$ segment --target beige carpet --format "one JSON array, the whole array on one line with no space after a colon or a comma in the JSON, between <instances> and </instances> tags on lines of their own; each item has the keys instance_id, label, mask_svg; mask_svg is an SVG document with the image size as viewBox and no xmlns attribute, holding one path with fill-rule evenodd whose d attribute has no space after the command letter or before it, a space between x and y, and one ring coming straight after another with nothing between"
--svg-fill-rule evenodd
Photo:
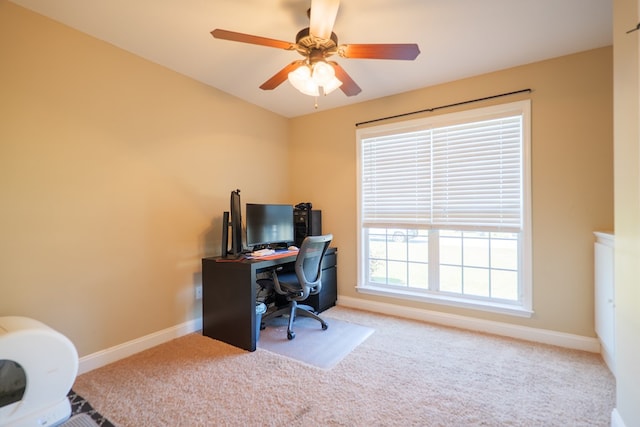
<instances>
[{"instance_id":1,"label":"beige carpet","mask_svg":"<svg viewBox=\"0 0 640 427\"><path fill-rule=\"evenodd\" d=\"M615 399L614 380L599 355L446 328L408 320L335 307L323 313L324 317L370 326L376 331L330 370L319 369L259 348L254 352L247 352L196 334L188 335L78 377L73 389L90 401L93 407L119 426L437 426L608 426Z\"/></svg>"},{"instance_id":2,"label":"beige carpet","mask_svg":"<svg viewBox=\"0 0 640 427\"><path fill-rule=\"evenodd\" d=\"M287 339L288 316L269 319L265 329L260 332L260 338L257 344L258 347L323 369L331 369L374 332L372 328L336 319L325 319L329 326L327 330L322 330L320 323L315 319L298 316L295 321L293 330L297 336L291 341Z\"/></svg>"}]
</instances>

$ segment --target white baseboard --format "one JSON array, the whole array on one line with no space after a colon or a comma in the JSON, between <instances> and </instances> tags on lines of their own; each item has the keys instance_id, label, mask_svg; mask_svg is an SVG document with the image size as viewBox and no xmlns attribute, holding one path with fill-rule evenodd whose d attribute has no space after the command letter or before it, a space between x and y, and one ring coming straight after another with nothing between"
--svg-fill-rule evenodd
<instances>
[{"instance_id":1,"label":"white baseboard","mask_svg":"<svg viewBox=\"0 0 640 427\"><path fill-rule=\"evenodd\" d=\"M625 424L619 413L616 408L614 408L611 415L611 427L625 427Z\"/></svg>"},{"instance_id":2,"label":"white baseboard","mask_svg":"<svg viewBox=\"0 0 640 427\"><path fill-rule=\"evenodd\" d=\"M451 314L413 308L343 296L339 296L338 305L348 307L418 320L476 331L488 333L586 351L600 353L600 342L595 338L492 321ZM78 375L88 372L176 338L200 330L202 326L202 319L198 318L115 346L80 358Z\"/></svg>"},{"instance_id":3,"label":"white baseboard","mask_svg":"<svg viewBox=\"0 0 640 427\"><path fill-rule=\"evenodd\" d=\"M163 343L190 333L200 330L202 327L202 319L199 318L138 338L80 358L79 363L78 375L82 374L114 362Z\"/></svg>"},{"instance_id":4,"label":"white baseboard","mask_svg":"<svg viewBox=\"0 0 640 427\"><path fill-rule=\"evenodd\" d=\"M612 352L608 350L607 346L603 345L602 341L600 340L599 340L601 347L601 354L605 362L609 369L615 377L616 373L615 368L615 360Z\"/></svg>"},{"instance_id":5,"label":"white baseboard","mask_svg":"<svg viewBox=\"0 0 640 427\"><path fill-rule=\"evenodd\" d=\"M427 310L413 308L344 296L338 296L338 305L341 306L376 312L449 326L514 338L596 353L600 353L600 344L597 338L588 337L572 334L493 321Z\"/></svg>"}]
</instances>

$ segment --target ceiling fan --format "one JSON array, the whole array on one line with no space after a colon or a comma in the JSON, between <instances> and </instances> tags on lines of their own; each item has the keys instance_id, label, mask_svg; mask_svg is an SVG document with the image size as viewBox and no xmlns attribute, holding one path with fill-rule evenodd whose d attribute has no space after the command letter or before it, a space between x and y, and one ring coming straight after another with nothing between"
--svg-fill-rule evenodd
<instances>
[{"instance_id":1,"label":"ceiling fan","mask_svg":"<svg viewBox=\"0 0 640 427\"><path fill-rule=\"evenodd\" d=\"M309 12L310 26L298 32L295 43L219 29L215 29L211 33L215 38L296 51L305 58L291 62L260 86L264 90L272 90L288 79L292 85L302 93L313 96L317 96L322 93L326 95L339 87L346 96L354 96L361 92L361 88L355 82L338 63L326 59L335 54L344 58L414 60L420 52L417 44L339 44L336 34L332 32L339 5L339 0L312 0Z\"/></svg>"}]
</instances>

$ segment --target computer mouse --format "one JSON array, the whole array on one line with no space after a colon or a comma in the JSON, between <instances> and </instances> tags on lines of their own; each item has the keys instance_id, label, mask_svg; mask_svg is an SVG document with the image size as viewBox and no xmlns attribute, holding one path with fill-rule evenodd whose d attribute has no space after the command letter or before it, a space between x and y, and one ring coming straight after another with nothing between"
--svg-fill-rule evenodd
<instances>
[{"instance_id":1,"label":"computer mouse","mask_svg":"<svg viewBox=\"0 0 640 427\"><path fill-rule=\"evenodd\" d=\"M291 245L293 246L289 246L288 249L288 250L293 251L298 251L299 249L298 247Z\"/></svg>"}]
</instances>

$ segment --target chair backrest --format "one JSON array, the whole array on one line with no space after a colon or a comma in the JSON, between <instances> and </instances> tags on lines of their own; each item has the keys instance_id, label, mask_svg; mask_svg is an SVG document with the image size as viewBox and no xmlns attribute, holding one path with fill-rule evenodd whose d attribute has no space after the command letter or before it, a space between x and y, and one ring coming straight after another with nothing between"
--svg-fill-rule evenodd
<instances>
[{"instance_id":1,"label":"chair backrest","mask_svg":"<svg viewBox=\"0 0 640 427\"><path fill-rule=\"evenodd\" d=\"M317 236L307 236L303 241L295 262L295 271L299 282L303 290L303 298L306 298L310 294L317 294L321 288L322 264L323 258L333 238L332 234Z\"/></svg>"}]
</instances>

